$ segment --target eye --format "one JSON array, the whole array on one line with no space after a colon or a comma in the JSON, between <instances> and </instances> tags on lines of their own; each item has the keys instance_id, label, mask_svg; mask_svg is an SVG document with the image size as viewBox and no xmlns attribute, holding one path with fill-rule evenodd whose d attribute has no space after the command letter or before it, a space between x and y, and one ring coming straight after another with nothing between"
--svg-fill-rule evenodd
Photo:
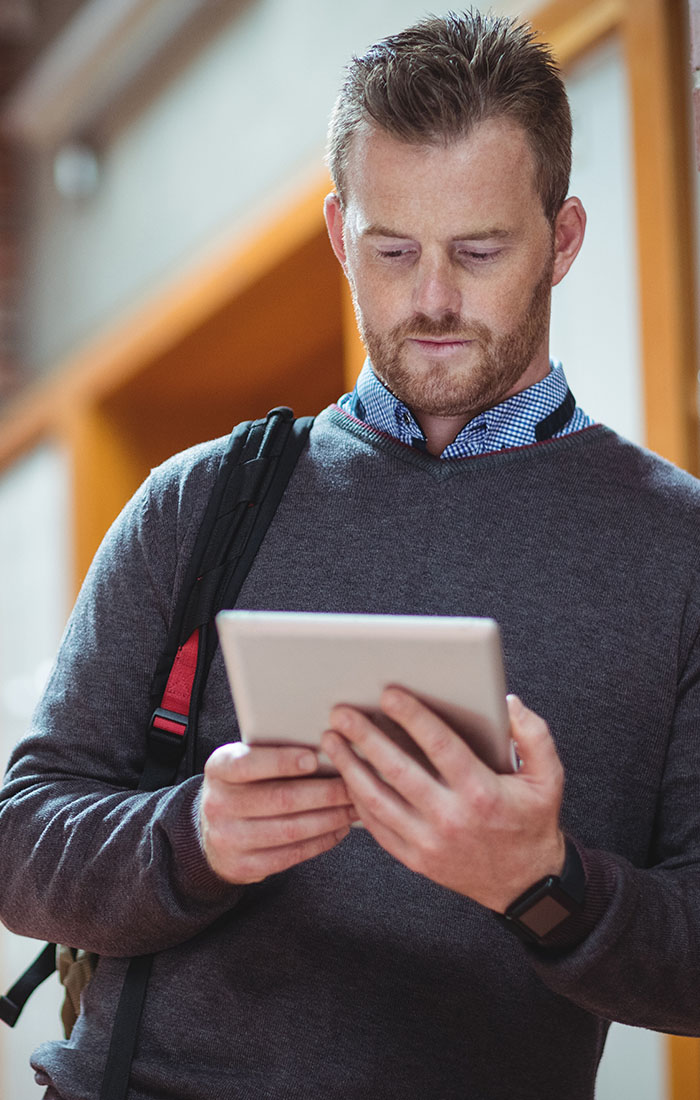
<instances>
[{"instance_id":1,"label":"eye","mask_svg":"<svg viewBox=\"0 0 700 1100\"><path fill-rule=\"evenodd\" d=\"M415 254L415 249L410 247L398 248L382 248L378 249L378 254L380 258L390 260L407 258Z\"/></svg>"},{"instance_id":2,"label":"eye","mask_svg":"<svg viewBox=\"0 0 700 1100\"><path fill-rule=\"evenodd\" d=\"M460 260L476 264L481 265L494 261L500 255L501 249L496 249L487 251L479 250L459 250L457 255Z\"/></svg>"}]
</instances>

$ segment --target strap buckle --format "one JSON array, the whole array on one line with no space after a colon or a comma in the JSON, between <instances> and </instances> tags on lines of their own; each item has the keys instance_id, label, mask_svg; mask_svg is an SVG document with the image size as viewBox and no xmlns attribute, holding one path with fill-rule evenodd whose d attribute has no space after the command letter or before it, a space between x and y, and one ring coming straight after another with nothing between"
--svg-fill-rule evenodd
<instances>
[{"instance_id":1,"label":"strap buckle","mask_svg":"<svg viewBox=\"0 0 700 1100\"><path fill-rule=\"evenodd\" d=\"M152 714L147 733L148 753L160 762L171 764L177 764L182 756L189 724L189 716L177 713L162 707L157 707Z\"/></svg>"}]
</instances>

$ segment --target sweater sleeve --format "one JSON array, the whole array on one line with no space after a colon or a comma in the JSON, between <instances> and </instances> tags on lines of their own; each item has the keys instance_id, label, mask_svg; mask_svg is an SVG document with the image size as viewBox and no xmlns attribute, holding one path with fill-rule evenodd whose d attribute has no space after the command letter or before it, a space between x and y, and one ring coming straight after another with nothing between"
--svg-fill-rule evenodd
<instances>
[{"instance_id":1,"label":"sweater sleeve","mask_svg":"<svg viewBox=\"0 0 700 1100\"><path fill-rule=\"evenodd\" d=\"M674 1034L700 1035L700 853L700 599L697 587L688 601L680 638L678 682L663 771L659 779L654 829L645 865L638 867L618 853L579 847L591 887L587 933L572 944L526 949L540 978L550 989L603 1018ZM645 737L644 715L640 715L639 738ZM634 788L629 785L628 798L635 799Z\"/></svg>"},{"instance_id":2,"label":"sweater sleeve","mask_svg":"<svg viewBox=\"0 0 700 1100\"><path fill-rule=\"evenodd\" d=\"M209 868L200 844L197 820L201 775L155 792L136 791L145 760L145 733L150 716L149 694L154 668L166 636L173 595L188 556L211 485L217 457L215 447L191 465L180 457L154 472L108 532L92 564L68 624L53 673L28 735L13 752L0 797L0 848L3 853L0 917L11 930L33 937L66 943L106 955L131 955L163 949L190 938L235 903L243 889L224 884Z\"/></svg>"}]
</instances>

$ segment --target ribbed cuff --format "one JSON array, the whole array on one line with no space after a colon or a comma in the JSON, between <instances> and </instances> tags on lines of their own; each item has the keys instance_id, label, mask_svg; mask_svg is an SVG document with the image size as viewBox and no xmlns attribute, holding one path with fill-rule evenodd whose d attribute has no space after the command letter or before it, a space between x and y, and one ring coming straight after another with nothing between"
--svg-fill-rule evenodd
<instances>
[{"instance_id":1,"label":"ribbed cuff","mask_svg":"<svg viewBox=\"0 0 700 1100\"><path fill-rule=\"evenodd\" d=\"M177 873L181 889L189 896L204 902L214 902L230 898L235 900L244 888L227 882L216 874L208 864L201 842L199 823L202 777L200 776L186 782L183 786L188 788L178 821L172 828L171 840Z\"/></svg>"}]
</instances>

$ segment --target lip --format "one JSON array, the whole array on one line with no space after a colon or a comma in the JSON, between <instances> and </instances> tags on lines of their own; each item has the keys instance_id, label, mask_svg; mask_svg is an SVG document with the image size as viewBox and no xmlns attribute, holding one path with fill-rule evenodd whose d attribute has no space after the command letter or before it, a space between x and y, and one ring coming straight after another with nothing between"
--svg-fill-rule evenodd
<instances>
[{"instance_id":1,"label":"lip","mask_svg":"<svg viewBox=\"0 0 700 1100\"><path fill-rule=\"evenodd\" d=\"M424 352L434 355L442 356L446 356L462 350L471 345L474 341L467 339L433 338L409 338L409 342Z\"/></svg>"}]
</instances>

